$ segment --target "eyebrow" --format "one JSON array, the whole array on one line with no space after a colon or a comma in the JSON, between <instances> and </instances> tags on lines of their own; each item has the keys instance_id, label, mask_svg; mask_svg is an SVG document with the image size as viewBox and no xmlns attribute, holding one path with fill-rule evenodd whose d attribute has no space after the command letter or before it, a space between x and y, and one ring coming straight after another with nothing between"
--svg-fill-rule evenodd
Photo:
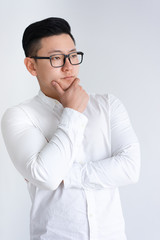
<instances>
[{"instance_id":1,"label":"eyebrow","mask_svg":"<svg viewBox=\"0 0 160 240\"><path fill-rule=\"evenodd\" d=\"M62 54L64 53L60 50L52 50L48 52L48 54L53 53L62 53ZM75 48L71 50L68 52L72 52L77 50Z\"/></svg>"}]
</instances>

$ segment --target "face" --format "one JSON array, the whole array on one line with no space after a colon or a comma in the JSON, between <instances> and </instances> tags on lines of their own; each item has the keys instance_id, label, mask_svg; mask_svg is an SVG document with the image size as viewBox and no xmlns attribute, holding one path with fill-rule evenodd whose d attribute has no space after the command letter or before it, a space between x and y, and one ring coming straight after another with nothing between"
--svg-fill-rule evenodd
<instances>
[{"instance_id":1,"label":"face","mask_svg":"<svg viewBox=\"0 0 160 240\"><path fill-rule=\"evenodd\" d=\"M71 65L68 58L67 58L63 67L55 68L51 66L50 61L49 59L39 59L35 61L33 58L28 61L32 61L32 67L34 67L34 71L30 73L36 76L38 80L41 90L44 94L50 97L58 99L56 92L54 88L51 83L53 80L59 83L59 84L63 90L66 90L72 83L77 76L78 74L79 69L79 65ZM73 41L69 35L67 34L63 34L56 36L52 36L44 38L41 41L41 49L37 51L37 56L49 57L51 55L60 53L64 54L68 54L72 52L76 51L75 45Z\"/></svg>"}]
</instances>

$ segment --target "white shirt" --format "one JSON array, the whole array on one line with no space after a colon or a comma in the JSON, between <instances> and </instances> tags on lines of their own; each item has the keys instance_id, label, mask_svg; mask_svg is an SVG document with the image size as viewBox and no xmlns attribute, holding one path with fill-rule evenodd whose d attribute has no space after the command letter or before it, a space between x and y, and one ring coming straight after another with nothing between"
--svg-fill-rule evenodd
<instances>
[{"instance_id":1,"label":"white shirt","mask_svg":"<svg viewBox=\"0 0 160 240\"><path fill-rule=\"evenodd\" d=\"M117 98L110 94L102 95L94 94L90 95L89 103L85 111L82 113L69 108L63 108L60 102L46 96L40 91L38 95L32 99L12 108L8 109L5 113L2 120L2 130L6 146L10 156L16 168L28 182L28 189L31 197L32 203L30 223L30 232L31 240L126 240L124 222L119 194L118 187L124 185L137 182L139 176L140 162L140 153L138 140L133 130L127 113L123 105Z\"/></svg>"}]
</instances>

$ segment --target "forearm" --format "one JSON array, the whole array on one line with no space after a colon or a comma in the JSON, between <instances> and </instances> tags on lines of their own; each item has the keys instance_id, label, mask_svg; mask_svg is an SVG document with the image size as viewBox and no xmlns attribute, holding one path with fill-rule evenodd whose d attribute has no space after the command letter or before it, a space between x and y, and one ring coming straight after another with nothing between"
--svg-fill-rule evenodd
<instances>
[{"instance_id":1,"label":"forearm","mask_svg":"<svg viewBox=\"0 0 160 240\"><path fill-rule=\"evenodd\" d=\"M140 168L140 149L138 140L136 135L132 127L127 113L122 103L118 99L113 96L111 96L109 100L110 104L110 109L109 113L108 118L110 118L110 142L108 143L111 147L111 151L110 155L103 159L98 159L94 161L89 161L83 166L76 164L78 163L73 164L72 170L68 176L65 180L65 187L76 187L76 180L77 182L77 186L81 188L92 188L97 189L120 186L136 182L138 180ZM99 146L100 151L103 151ZM99 148L97 145L95 147Z\"/></svg>"},{"instance_id":2,"label":"forearm","mask_svg":"<svg viewBox=\"0 0 160 240\"><path fill-rule=\"evenodd\" d=\"M105 159L92 162L92 161L87 163L83 166L77 163L73 164L69 174L64 181L66 188L70 188L74 187L88 189L99 189L117 187L137 182L139 177L140 165L140 151L138 142L128 146L121 152L114 156Z\"/></svg>"},{"instance_id":3,"label":"forearm","mask_svg":"<svg viewBox=\"0 0 160 240\"><path fill-rule=\"evenodd\" d=\"M44 187L48 189L56 189L63 179L69 170L71 166L78 148L79 144L81 144L83 137L84 130L87 123L87 118L82 114L74 110L65 108L61 117L60 121L54 134L50 141L48 142L41 132L32 124L21 109L15 108L7 112L3 118L2 123L2 130L7 149L13 162L15 166L22 175L22 176L33 184L39 187Z\"/></svg>"}]
</instances>

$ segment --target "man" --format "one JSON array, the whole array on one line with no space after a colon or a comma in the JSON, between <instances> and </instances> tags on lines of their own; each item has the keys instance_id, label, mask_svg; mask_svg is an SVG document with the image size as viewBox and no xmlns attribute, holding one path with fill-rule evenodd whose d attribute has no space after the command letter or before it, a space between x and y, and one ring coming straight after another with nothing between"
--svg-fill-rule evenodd
<instances>
[{"instance_id":1,"label":"man","mask_svg":"<svg viewBox=\"0 0 160 240\"><path fill-rule=\"evenodd\" d=\"M120 101L112 95L108 94L103 95L95 94L88 95L80 85L80 81L77 77L80 63L83 59L83 52L76 50L75 41L71 33L69 24L62 18L49 18L32 24L26 28L23 37L23 46L26 57L24 62L29 72L38 79L40 90L37 96L29 100L7 110L2 119L2 131L7 148L14 165L26 180L32 201L30 230L31 240L109 240L126 240L125 229L118 188L120 186L136 182L139 176L140 160L139 144L128 117L126 110Z\"/></svg>"}]
</instances>

